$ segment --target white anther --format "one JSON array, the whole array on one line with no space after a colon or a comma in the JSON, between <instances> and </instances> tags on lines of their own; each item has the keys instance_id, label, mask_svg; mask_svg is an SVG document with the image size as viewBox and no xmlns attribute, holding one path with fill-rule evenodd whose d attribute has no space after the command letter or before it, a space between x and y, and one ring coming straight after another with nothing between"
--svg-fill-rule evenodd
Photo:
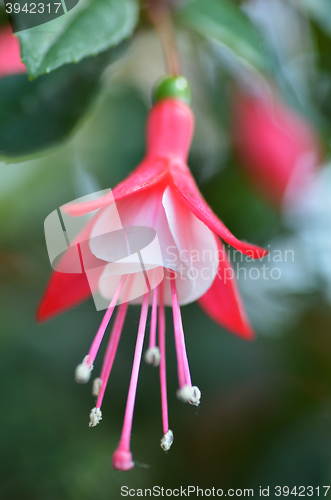
<instances>
[{"instance_id":1,"label":"white anther","mask_svg":"<svg viewBox=\"0 0 331 500\"><path fill-rule=\"evenodd\" d=\"M176 394L178 399L183 402L186 403L190 402L190 400L192 397L192 387L188 385L184 385L184 386L177 390Z\"/></svg>"},{"instance_id":2,"label":"white anther","mask_svg":"<svg viewBox=\"0 0 331 500\"><path fill-rule=\"evenodd\" d=\"M75 381L78 383L87 383L90 379L91 373L93 369L93 364L89 367L88 362L89 355L85 356L81 364L80 364L76 367L75 374Z\"/></svg>"},{"instance_id":3,"label":"white anther","mask_svg":"<svg viewBox=\"0 0 331 500\"><path fill-rule=\"evenodd\" d=\"M200 389L196 386L192 386L191 391L191 396L189 400L190 405L199 406L201 397L201 393Z\"/></svg>"},{"instance_id":4,"label":"white anther","mask_svg":"<svg viewBox=\"0 0 331 500\"><path fill-rule=\"evenodd\" d=\"M92 391L92 395L97 398L99 395L100 390L103 382L101 378L95 378L93 382Z\"/></svg>"},{"instance_id":5,"label":"white anther","mask_svg":"<svg viewBox=\"0 0 331 500\"><path fill-rule=\"evenodd\" d=\"M145 362L155 367L159 366L160 362L160 352L159 347L152 347L154 348L150 348L146 351L144 356Z\"/></svg>"},{"instance_id":6,"label":"white anther","mask_svg":"<svg viewBox=\"0 0 331 500\"><path fill-rule=\"evenodd\" d=\"M93 408L90 413L90 418L89 427L93 427L97 425L102 419L102 413L100 409L101 408Z\"/></svg>"},{"instance_id":7,"label":"white anther","mask_svg":"<svg viewBox=\"0 0 331 500\"><path fill-rule=\"evenodd\" d=\"M168 451L170 448L173 442L174 437L173 436L173 432L170 430L168 430L161 440L161 445L160 443L161 448L165 451Z\"/></svg>"}]
</instances>

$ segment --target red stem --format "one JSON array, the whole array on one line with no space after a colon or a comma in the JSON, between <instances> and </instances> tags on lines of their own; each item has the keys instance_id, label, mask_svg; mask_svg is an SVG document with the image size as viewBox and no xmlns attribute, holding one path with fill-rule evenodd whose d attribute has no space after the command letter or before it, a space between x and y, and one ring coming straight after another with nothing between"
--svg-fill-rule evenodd
<instances>
[{"instance_id":1,"label":"red stem","mask_svg":"<svg viewBox=\"0 0 331 500\"><path fill-rule=\"evenodd\" d=\"M163 51L165 60L166 69L169 74L176 75L181 75L181 66L179 54L176 42L175 34L171 17L169 10L163 3L162 0L148 0L148 11L151 22L153 23L158 34Z\"/></svg>"}]
</instances>

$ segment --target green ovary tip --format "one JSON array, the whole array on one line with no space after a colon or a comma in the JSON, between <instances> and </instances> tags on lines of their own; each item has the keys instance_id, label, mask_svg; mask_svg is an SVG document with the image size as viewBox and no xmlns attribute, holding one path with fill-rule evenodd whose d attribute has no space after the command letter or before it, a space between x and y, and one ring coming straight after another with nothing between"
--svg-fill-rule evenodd
<instances>
[{"instance_id":1,"label":"green ovary tip","mask_svg":"<svg viewBox=\"0 0 331 500\"><path fill-rule=\"evenodd\" d=\"M171 98L179 99L189 104L191 103L192 95L191 87L186 79L182 76L173 76L165 78L159 83L155 86L153 93L153 103L160 101L164 99Z\"/></svg>"}]
</instances>

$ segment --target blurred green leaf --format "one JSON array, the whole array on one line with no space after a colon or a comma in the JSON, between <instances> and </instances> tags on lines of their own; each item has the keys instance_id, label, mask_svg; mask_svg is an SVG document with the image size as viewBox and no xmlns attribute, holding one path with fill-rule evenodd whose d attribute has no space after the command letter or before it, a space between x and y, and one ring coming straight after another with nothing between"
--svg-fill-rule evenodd
<instances>
[{"instance_id":1,"label":"blurred green leaf","mask_svg":"<svg viewBox=\"0 0 331 500\"><path fill-rule=\"evenodd\" d=\"M102 187L113 187L134 169L143 158L145 150L145 126L148 107L142 96L135 88L128 85L113 83L112 87L106 89L98 99L88 119L79 130L74 139L76 151L76 156L83 168L94 175Z\"/></svg>"},{"instance_id":2,"label":"blurred green leaf","mask_svg":"<svg viewBox=\"0 0 331 500\"><path fill-rule=\"evenodd\" d=\"M60 68L49 76L44 75L33 81L29 81L27 75L15 75L3 78L0 82L0 155L15 156L34 152L52 146L68 135L86 110L99 86L99 77L104 69L121 51L117 48L106 51L95 58L89 58L75 65Z\"/></svg>"},{"instance_id":3,"label":"blurred green leaf","mask_svg":"<svg viewBox=\"0 0 331 500\"><path fill-rule=\"evenodd\" d=\"M327 33L331 36L331 4L329 0L295 0L294 4L303 10L305 14L309 15L314 18Z\"/></svg>"},{"instance_id":4,"label":"blurred green leaf","mask_svg":"<svg viewBox=\"0 0 331 500\"><path fill-rule=\"evenodd\" d=\"M97 54L117 45L132 34L138 21L138 7L135 0L85 0L81 0L80 4L67 14L48 23L18 33L21 45L21 51L22 59L28 69L29 76L34 78L44 73L48 73L66 64L80 61L88 56Z\"/></svg>"},{"instance_id":5,"label":"blurred green leaf","mask_svg":"<svg viewBox=\"0 0 331 500\"><path fill-rule=\"evenodd\" d=\"M195 0L185 5L179 14L179 20L197 32L202 36L208 39L215 39L221 42L231 49L236 54L258 68L266 70L269 65L260 39L258 34L249 21L236 5L228 0Z\"/></svg>"}]
</instances>

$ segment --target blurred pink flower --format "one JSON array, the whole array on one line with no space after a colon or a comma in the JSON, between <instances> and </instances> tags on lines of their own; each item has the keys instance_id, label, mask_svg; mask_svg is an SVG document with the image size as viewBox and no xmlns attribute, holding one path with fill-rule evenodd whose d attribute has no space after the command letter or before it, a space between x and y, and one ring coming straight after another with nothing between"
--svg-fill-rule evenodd
<instances>
[{"instance_id":1,"label":"blurred pink flower","mask_svg":"<svg viewBox=\"0 0 331 500\"><path fill-rule=\"evenodd\" d=\"M267 200L277 207L281 206L284 201L292 202L302 196L312 180L321 160L322 154L321 145L317 133L307 119L300 115L280 100L275 94L257 95L236 93L234 100L233 121L233 136L235 147L241 165L256 188Z\"/></svg>"},{"instance_id":2,"label":"blurred pink flower","mask_svg":"<svg viewBox=\"0 0 331 500\"><path fill-rule=\"evenodd\" d=\"M26 66L21 62L21 59L19 42L15 35L14 35L10 26L7 26L0 28L0 79L4 76L14 74L23 73L27 72Z\"/></svg>"}]
</instances>

